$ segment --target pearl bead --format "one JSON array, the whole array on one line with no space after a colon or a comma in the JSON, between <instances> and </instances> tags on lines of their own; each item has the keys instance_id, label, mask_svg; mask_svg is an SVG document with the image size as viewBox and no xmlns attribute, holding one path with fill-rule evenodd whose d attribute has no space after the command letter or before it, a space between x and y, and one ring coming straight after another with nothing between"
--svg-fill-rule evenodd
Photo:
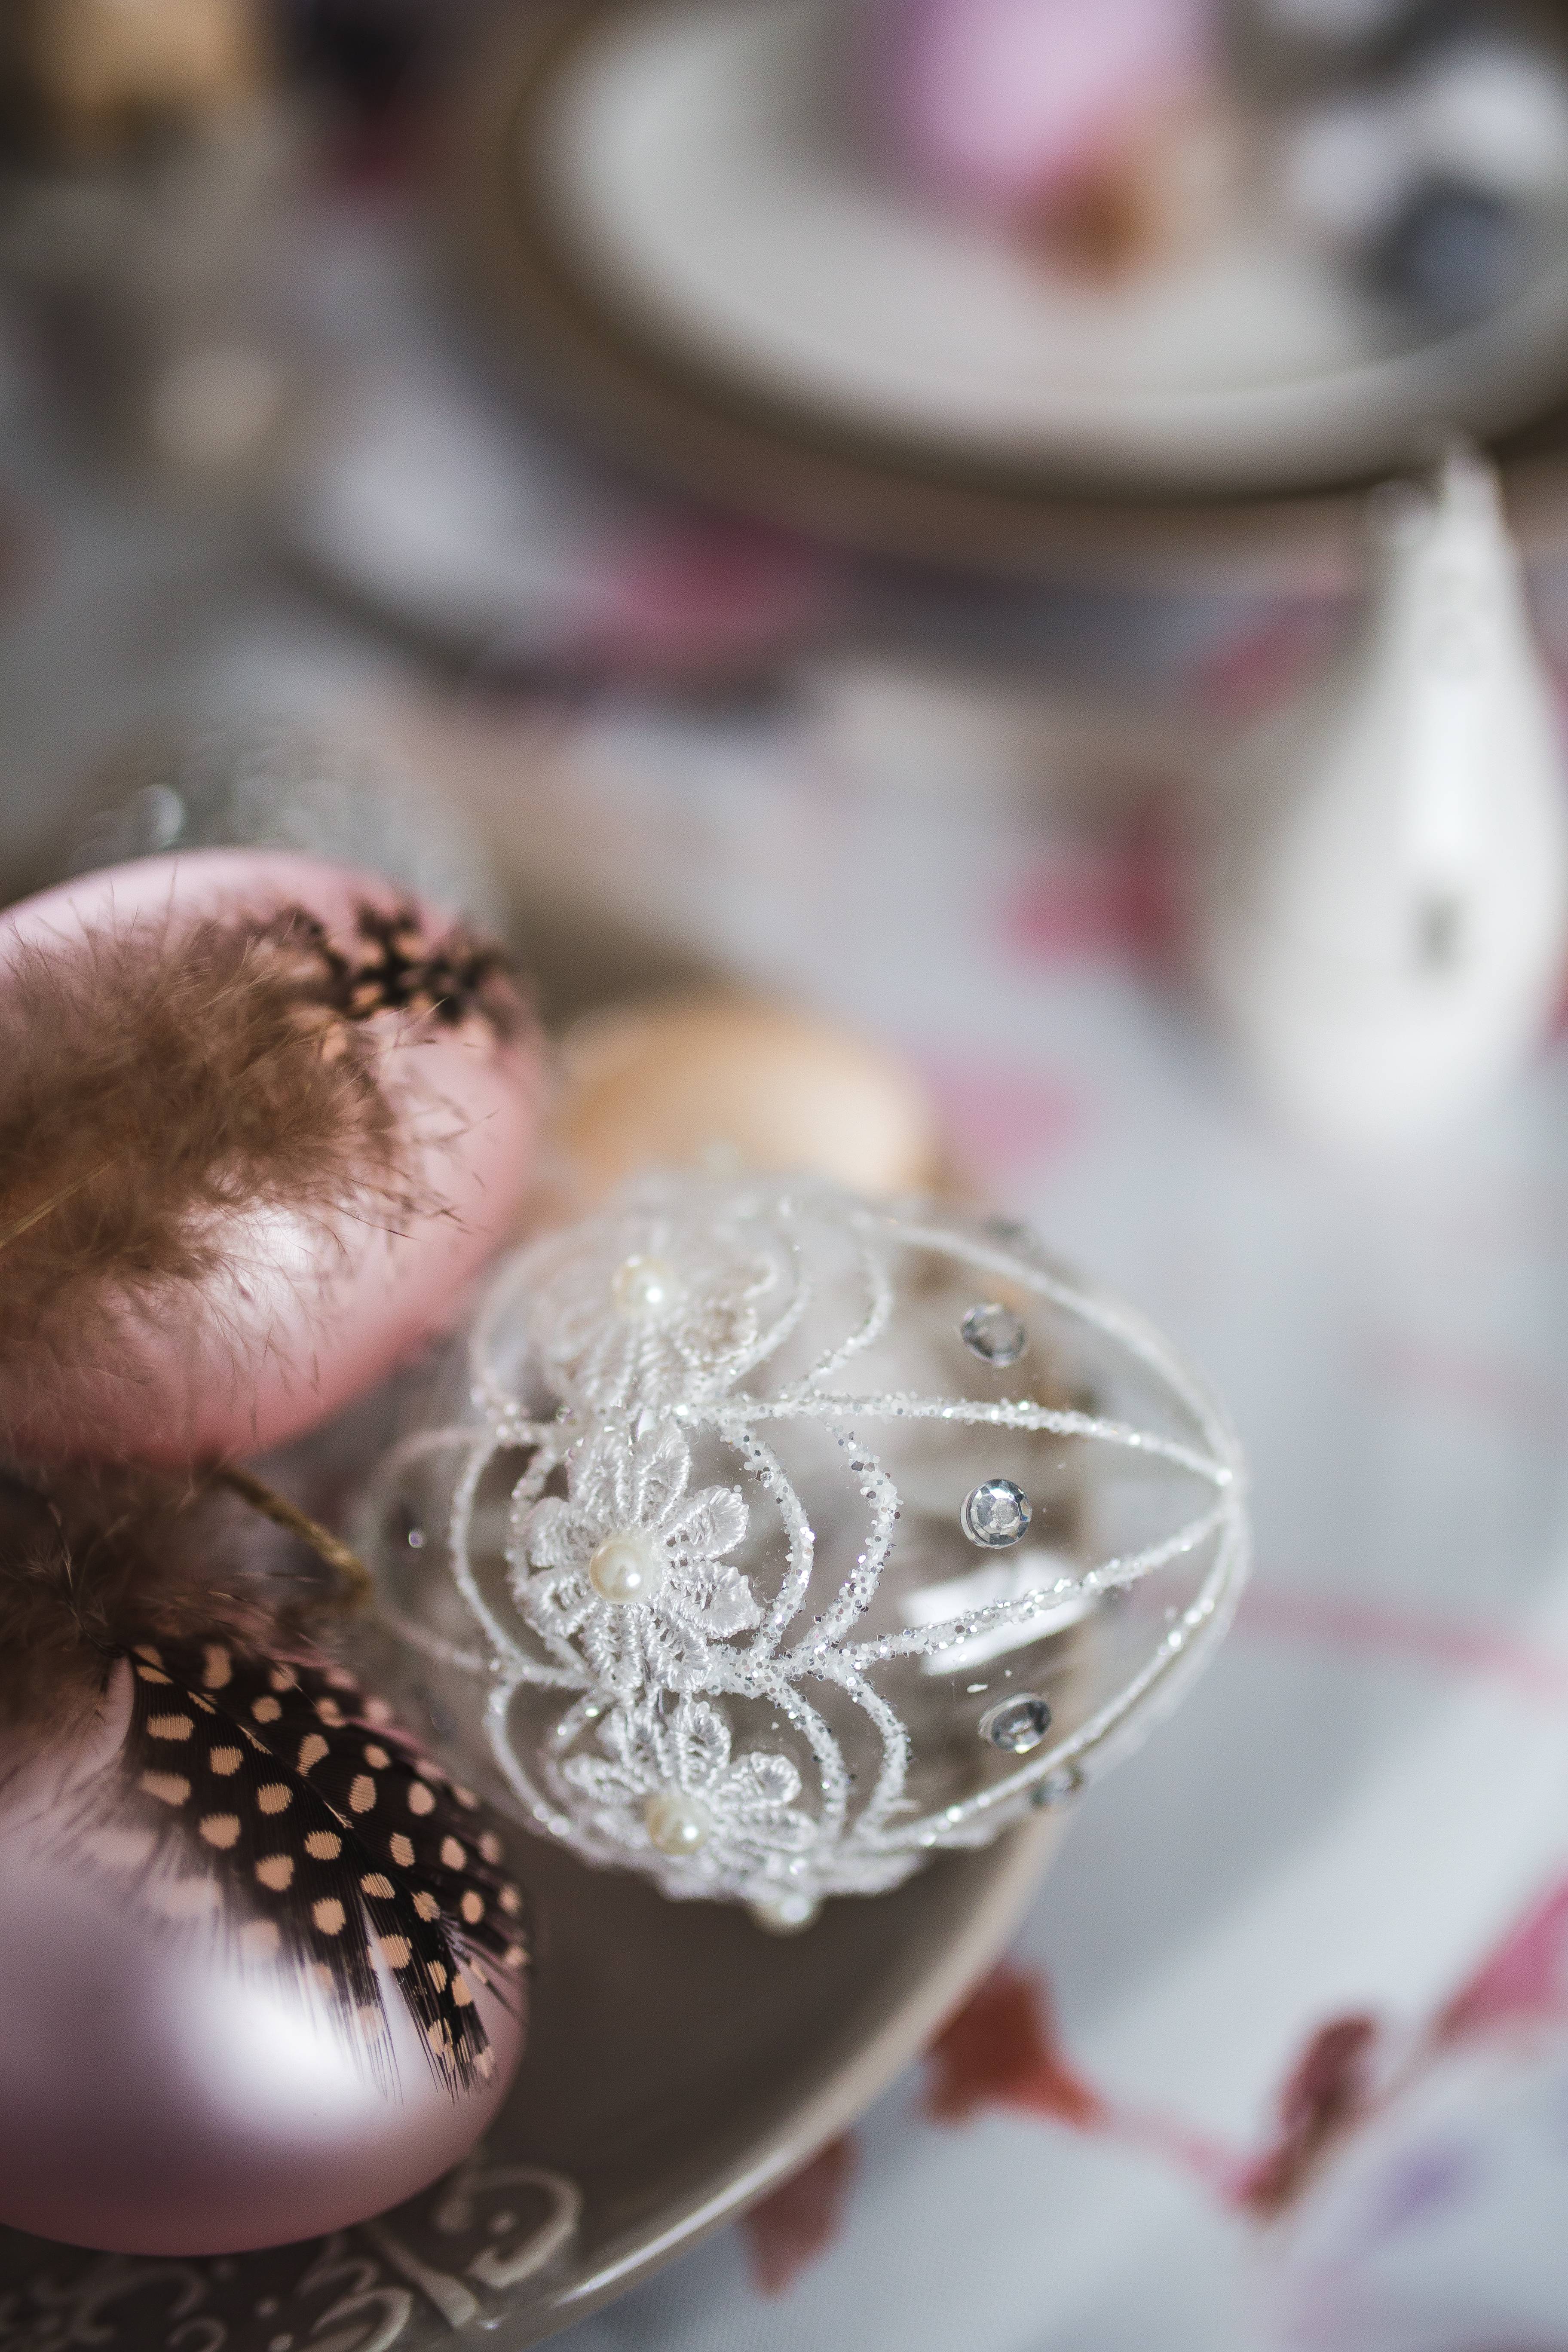
<instances>
[{"instance_id":1,"label":"pearl bead","mask_svg":"<svg viewBox=\"0 0 1568 2352\"><path fill-rule=\"evenodd\" d=\"M611 1287L616 1307L626 1319L653 1323L664 1319L679 1302L683 1291L675 1269L665 1260L657 1256L633 1255L625 1260L613 1277Z\"/></svg>"},{"instance_id":2,"label":"pearl bead","mask_svg":"<svg viewBox=\"0 0 1568 2352\"><path fill-rule=\"evenodd\" d=\"M784 1891L778 1895L752 1901L748 1907L753 1924L765 1932L780 1937L795 1936L809 1928L820 1916L822 1906L819 1900L798 1891Z\"/></svg>"},{"instance_id":3,"label":"pearl bead","mask_svg":"<svg viewBox=\"0 0 1568 2352\"><path fill-rule=\"evenodd\" d=\"M708 1810L696 1799L680 1790L667 1790L648 1797L644 1809L645 1822L653 1845L661 1853L677 1858L694 1853L706 1843L712 1824Z\"/></svg>"},{"instance_id":4,"label":"pearl bead","mask_svg":"<svg viewBox=\"0 0 1568 2352\"><path fill-rule=\"evenodd\" d=\"M662 1564L647 1534L635 1529L606 1538L593 1552L588 1564L588 1578L596 1594L613 1604L626 1605L649 1600L662 1579Z\"/></svg>"}]
</instances>

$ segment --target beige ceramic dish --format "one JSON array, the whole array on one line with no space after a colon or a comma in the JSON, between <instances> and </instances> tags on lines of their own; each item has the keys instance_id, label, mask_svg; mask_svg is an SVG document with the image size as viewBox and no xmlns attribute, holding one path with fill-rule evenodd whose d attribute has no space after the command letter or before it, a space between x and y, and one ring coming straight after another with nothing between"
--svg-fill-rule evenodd
<instances>
[{"instance_id":1,"label":"beige ceramic dish","mask_svg":"<svg viewBox=\"0 0 1568 2352\"><path fill-rule=\"evenodd\" d=\"M805 1937L775 1941L725 1906L669 1904L631 1874L593 1872L545 1844L521 1841L517 1866L534 1892L543 1928L530 2048L515 2091L484 2148L456 2176L381 2221L321 2242L226 2260L174 2263L90 2255L0 2231L0 2345L7 2352L52 2352L86 2343L109 2352L521 2352L626 2289L787 2178L847 2126L919 2053L1009 1939L1062 1835L1062 1815L1045 1813L982 1853L945 1856L899 1891L875 1900L835 1902Z\"/></svg>"},{"instance_id":2,"label":"beige ceramic dish","mask_svg":"<svg viewBox=\"0 0 1568 2352\"><path fill-rule=\"evenodd\" d=\"M922 441L811 406L659 330L646 308L616 299L563 206L558 150L567 92L587 47L624 23L637 33L671 0L559 0L512 23L477 76L456 143L462 231L488 311L541 394L568 422L682 488L753 515L862 549L1027 574L1064 570L1142 577L1171 570L1250 578L1342 575L1368 473L1351 470L1293 496L1259 485L1232 495L1150 488L1044 459ZM1515 513L1528 541L1552 545L1568 535L1568 405L1542 390L1532 417L1496 439ZM1410 456L1415 457L1431 420L1411 414Z\"/></svg>"}]
</instances>

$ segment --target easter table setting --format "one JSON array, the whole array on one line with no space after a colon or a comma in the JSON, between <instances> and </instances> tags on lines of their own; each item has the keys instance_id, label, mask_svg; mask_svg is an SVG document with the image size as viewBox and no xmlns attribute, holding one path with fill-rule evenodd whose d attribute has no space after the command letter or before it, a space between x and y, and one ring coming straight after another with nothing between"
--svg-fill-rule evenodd
<instances>
[{"instance_id":1,"label":"easter table setting","mask_svg":"<svg viewBox=\"0 0 1568 2352\"><path fill-rule=\"evenodd\" d=\"M1118 2L1096 31L1049 0L588 0L550 7L217 4L141 52L81 1L72 45L26 33L6 50L0 458L0 2352L790 2351L817 2342L879 2352L1555 2352L1568 2341L1568 834L1561 719L1568 30L1554 11Z\"/></svg>"}]
</instances>

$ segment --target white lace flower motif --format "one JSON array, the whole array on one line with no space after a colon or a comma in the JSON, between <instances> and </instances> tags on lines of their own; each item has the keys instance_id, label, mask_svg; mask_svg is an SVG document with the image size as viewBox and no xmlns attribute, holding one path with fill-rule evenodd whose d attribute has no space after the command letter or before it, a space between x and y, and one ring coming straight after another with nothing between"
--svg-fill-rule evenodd
<instances>
[{"instance_id":1,"label":"white lace flower motif","mask_svg":"<svg viewBox=\"0 0 1568 2352\"><path fill-rule=\"evenodd\" d=\"M661 1412L674 1403L721 1393L773 1346L795 1318L797 1286L790 1253L757 1221L718 1222L689 1209L676 1213L654 1202L584 1225L542 1244L519 1266L518 1279L530 1292L529 1322L542 1370L560 1398L595 1412Z\"/></svg>"},{"instance_id":2,"label":"white lace flower motif","mask_svg":"<svg viewBox=\"0 0 1568 2352\"><path fill-rule=\"evenodd\" d=\"M521 1525L518 1550L539 1572L522 1581L517 1596L525 1616L558 1656L579 1651L599 1684L621 1696L647 1686L690 1690L712 1672L711 1644L758 1625L762 1612L746 1578L725 1558L746 1534L749 1513L739 1489L717 1486L690 1490L690 1452L679 1428L668 1423L634 1439L622 1425L597 1426L566 1458L568 1495L534 1503Z\"/></svg>"},{"instance_id":3,"label":"white lace flower motif","mask_svg":"<svg viewBox=\"0 0 1568 2352\"><path fill-rule=\"evenodd\" d=\"M721 1714L705 1700L683 1696L669 1712L655 1701L616 1708L600 1722L597 1734L605 1757L572 1757L561 1775L578 1799L591 1830L630 1855L661 1858L677 1891L702 1894L712 1885L761 1895L776 1887L790 1858L802 1855L816 1842L816 1825L795 1803L802 1789L800 1772L787 1756L757 1750L733 1756L731 1731Z\"/></svg>"}]
</instances>

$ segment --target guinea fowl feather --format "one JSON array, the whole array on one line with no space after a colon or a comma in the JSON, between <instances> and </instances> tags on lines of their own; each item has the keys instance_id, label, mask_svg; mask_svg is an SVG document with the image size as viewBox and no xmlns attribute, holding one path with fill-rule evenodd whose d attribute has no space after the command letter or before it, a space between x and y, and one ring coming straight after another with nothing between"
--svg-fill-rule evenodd
<instances>
[{"instance_id":1,"label":"guinea fowl feather","mask_svg":"<svg viewBox=\"0 0 1568 2352\"><path fill-rule=\"evenodd\" d=\"M477 1798L421 1756L351 1672L310 1644L304 1626L321 1599L268 1564L272 1532L221 1490L184 1491L121 1471L58 1478L48 1496L0 1477L0 1733L23 1736L18 1753L68 1740L102 1704L117 1668L132 1675L131 1718L119 1755L93 1780L62 1834L68 1854L123 1876L126 1896L174 1921L216 1917L249 1961L274 1963L321 1993L335 2024L376 2073L387 2071L390 2049L375 1952L417 2025L429 2063L454 2095L486 2078L491 2067L475 1985L513 2000L526 1955L522 1898L504 1874L501 1842Z\"/></svg>"},{"instance_id":2,"label":"guinea fowl feather","mask_svg":"<svg viewBox=\"0 0 1568 2352\"><path fill-rule=\"evenodd\" d=\"M320 1990L341 2032L380 2074L390 2063L377 1956L417 2026L427 2063L453 2095L470 2090L494 2071L475 1986L515 2000L527 1958L521 1895L505 1874L503 1850L476 1796L416 1751L345 1667L305 1655L254 1655L220 1641L190 1650L143 1643L135 1652L132 1717L114 1781L91 1801L79 1841L86 1857L132 1871L142 1898L178 1921L216 1909L247 1959L291 1967Z\"/></svg>"}]
</instances>

